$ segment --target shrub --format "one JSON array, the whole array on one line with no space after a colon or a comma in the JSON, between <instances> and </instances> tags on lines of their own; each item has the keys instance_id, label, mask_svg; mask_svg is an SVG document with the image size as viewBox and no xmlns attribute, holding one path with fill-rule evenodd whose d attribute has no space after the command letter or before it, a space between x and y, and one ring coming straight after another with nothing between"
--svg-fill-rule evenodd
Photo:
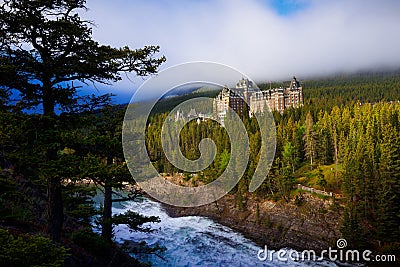
<instances>
[{"instance_id":1,"label":"shrub","mask_svg":"<svg viewBox=\"0 0 400 267\"><path fill-rule=\"evenodd\" d=\"M32 236L27 234L15 236L13 235L7 230L0 228L0 266L21 267L54 267L63 266L65 259L69 256L68 251L66 248L56 245L49 239L40 235Z\"/></svg>"},{"instance_id":2,"label":"shrub","mask_svg":"<svg viewBox=\"0 0 400 267\"><path fill-rule=\"evenodd\" d=\"M110 249L110 244L106 239L90 230L81 230L83 231L78 231L73 234L72 239L74 243L82 247L91 253L96 256L108 256Z\"/></svg>"}]
</instances>

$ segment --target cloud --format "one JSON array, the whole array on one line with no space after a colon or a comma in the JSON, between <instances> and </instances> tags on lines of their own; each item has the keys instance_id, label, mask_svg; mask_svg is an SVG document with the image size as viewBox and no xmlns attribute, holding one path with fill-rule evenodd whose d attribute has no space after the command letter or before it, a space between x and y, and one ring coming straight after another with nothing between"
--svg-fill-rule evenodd
<instances>
[{"instance_id":1,"label":"cloud","mask_svg":"<svg viewBox=\"0 0 400 267\"><path fill-rule=\"evenodd\" d=\"M144 45L156 44L161 46L161 51L167 58L167 62L162 68L189 61L214 61L229 65L242 71L254 80L267 80L287 79L294 74L300 77L377 67L391 67L400 65L400 15L400 1L394 0L334 0L289 0L278 8L290 8L287 13L277 9L272 0L180 0L176 1L158 0L113 0L88 0L87 4L90 10L84 15L97 22L98 27L94 29L94 37L101 42L117 46L128 45L132 47L140 47ZM127 82L121 87L132 87L132 83Z\"/></svg>"}]
</instances>

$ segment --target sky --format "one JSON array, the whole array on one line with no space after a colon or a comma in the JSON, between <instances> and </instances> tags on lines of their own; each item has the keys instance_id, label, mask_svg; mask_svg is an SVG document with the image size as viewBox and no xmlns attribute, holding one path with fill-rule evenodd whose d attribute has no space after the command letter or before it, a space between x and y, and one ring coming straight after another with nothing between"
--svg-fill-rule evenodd
<instances>
[{"instance_id":1,"label":"sky","mask_svg":"<svg viewBox=\"0 0 400 267\"><path fill-rule=\"evenodd\" d=\"M176 64L194 61L210 61L228 65L242 72L255 81L288 80L294 75L300 79L318 75L327 75L339 72L349 72L384 67L400 67L400 1L396 0L112 0L87 0L88 11L82 15L95 22L96 26L93 30L93 37L101 43L119 47L127 45L133 48L139 48L145 45L161 45L160 56L165 55L168 61L159 68L163 70ZM106 91L118 94L120 102L133 93L135 89L143 83L144 79L131 77L110 87L97 86L100 92Z\"/></svg>"}]
</instances>

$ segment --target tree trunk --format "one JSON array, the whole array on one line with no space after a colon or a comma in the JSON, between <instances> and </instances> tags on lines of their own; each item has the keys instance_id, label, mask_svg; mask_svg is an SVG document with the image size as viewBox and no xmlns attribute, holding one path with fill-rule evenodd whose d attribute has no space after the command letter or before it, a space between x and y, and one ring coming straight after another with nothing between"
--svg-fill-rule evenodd
<instances>
[{"instance_id":1,"label":"tree trunk","mask_svg":"<svg viewBox=\"0 0 400 267\"><path fill-rule=\"evenodd\" d=\"M62 199L61 180L59 176L55 175L56 176L47 177L47 210L48 220L47 231L51 238L55 242L60 242L63 225L64 218L63 205ZM44 86L43 95L43 109L45 117L51 118L55 116L55 102L53 97L52 92L50 87ZM49 148L47 151L47 160L52 161L57 159L57 149ZM50 132L54 129L53 120L50 119L48 124L47 122L44 130Z\"/></svg>"},{"instance_id":2,"label":"tree trunk","mask_svg":"<svg viewBox=\"0 0 400 267\"><path fill-rule=\"evenodd\" d=\"M112 196L113 190L112 192L111 178L107 177L104 188L104 200L102 228L102 236L106 239L110 241L112 240L112 234L113 236L112 229L113 231L112 222ZM107 161L107 165L112 164L112 158L108 156Z\"/></svg>"},{"instance_id":3,"label":"tree trunk","mask_svg":"<svg viewBox=\"0 0 400 267\"><path fill-rule=\"evenodd\" d=\"M62 200L61 187L60 179L57 177L47 177L47 186L48 208L48 227L47 231L51 238L55 242L60 242L63 225L63 221L64 217Z\"/></svg>"},{"instance_id":4,"label":"tree trunk","mask_svg":"<svg viewBox=\"0 0 400 267\"><path fill-rule=\"evenodd\" d=\"M102 228L102 236L111 242L112 236L112 187L107 182L104 188L104 202Z\"/></svg>"}]
</instances>

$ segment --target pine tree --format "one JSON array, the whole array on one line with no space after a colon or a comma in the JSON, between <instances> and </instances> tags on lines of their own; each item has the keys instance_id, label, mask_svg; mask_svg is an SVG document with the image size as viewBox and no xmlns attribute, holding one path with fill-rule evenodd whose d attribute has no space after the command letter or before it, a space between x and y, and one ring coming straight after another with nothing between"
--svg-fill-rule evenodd
<instances>
[{"instance_id":1,"label":"pine tree","mask_svg":"<svg viewBox=\"0 0 400 267\"><path fill-rule=\"evenodd\" d=\"M378 198L379 196L377 215L377 229L378 237L383 241L398 241L397 237L400 235L400 179L400 144L399 146L400 139L399 132L393 126L389 124L382 129L382 141L380 145L381 155L379 164L380 186L378 190Z\"/></svg>"},{"instance_id":2,"label":"pine tree","mask_svg":"<svg viewBox=\"0 0 400 267\"><path fill-rule=\"evenodd\" d=\"M282 156L283 163L291 168L291 172L293 173L295 172L295 168L294 161L295 163L294 152L295 150L293 144L292 146L291 142L289 142L285 144L283 149Z\"/></svg>"},{"instance_id":3,"label":"pine tree","mask_svg":"<svg viewBox=\"0 0 400 267\"><path fill-rule=\"evenodd\" d=\"M317 144L316 135L314 129L313 119L311 114L312 113L308 112L306 118L306 122L305 133L303 138L305 143L305 153L306 157L310 160L310 166L312 170L314 162L315 161L316 149Z\"/></svg>"},{"instance_id":4,"label":"pine tree","mask_svg":"<svg viewBox=\"0 0 400 267\"><path fill-rule=\"evenodd\" d=\"M128 47L116 48L100 44L93 40L91 24L81 18L77 12L85 9L85 0L36 1L24 0L6 0L0 7L0 85L2 90L18 92L20 96L20 103L13 109L22 109L34 107L42 107L44 117L42 131L48 136L48 143L45 153L46 165L51 165L58 160L58 152L63 149L60 139L60 132L57 127L56 107L70 107L78 103L79 98L77 94L78 85L73 81L106 83L121 80L121 72L133 72L142 76L156 72L159 65L165 61L165 57L157 58L152 57L160 49L156 46L148 46L141 49L133 50ZM63 209L61 183L62 177L56 173L42 173L46 179L48 206L48 232L54 241L60 241L64 218Z\"/></svg>"}]
</instances>

